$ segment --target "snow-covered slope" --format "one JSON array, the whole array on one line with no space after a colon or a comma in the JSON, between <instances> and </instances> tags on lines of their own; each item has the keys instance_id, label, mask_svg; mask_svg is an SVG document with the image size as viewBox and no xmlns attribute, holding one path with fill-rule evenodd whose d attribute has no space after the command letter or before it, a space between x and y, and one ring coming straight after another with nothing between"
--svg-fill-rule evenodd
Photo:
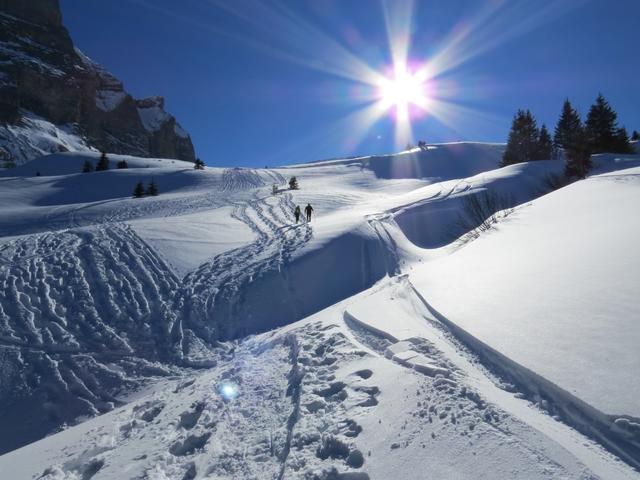
<instances>
[{"instance_id":1,"label":"snow-covered slope","mask_svg":"<svg viewBox=\"0 0 640 480\"><path fill-rule=\"evenodd\" d=\"M635 323L638 285L625 263L638 225L626 207L637 197L636 156L595 158L599 175L537 199L563 165L548 161L496 169L504 146L466 143L429 146L429 151L323 162L268 170L208 168L199 172L181 161L127 158L130 169L78 173L86 158L96 162L97 154L62 154L37 160L0 179L0 202L8 207L0 218L0 362L0 430L0 447L6 452L33 441L81 415L106 414L0 457L0 469L18 478L352 478L458 478L638 478L638 474L601 446L633 465L639 464L637 415L631 402L639 380L619 369L637 367L630 345L640 339ZM510 195L516 210L479 238L461 247L455 226L465 204L459 199L487 191ZM130 198L135 182L153 180L161 190L158 197ZM314 208L313 222L294 224L293 207L310 202ZM606 278L612 289L594 301L597 282L584 272ZM299 177L300 191L284 189L290 175ZM513 272L505 258L525 273L504 278ZM594 235L598 222L610 227Z\"/></svg>"},{"instance_id":2,"label":"snow-covered slope","mask_svg":"<svg viewBox=\"0 0 640 480\"><path fill-rule=\"evenodd\" d=\"M21 121L16 124L0 124L0 162L0 167L9 167L16 164L21 163L27 159L36 158L52 152L63 151L89 151L94 150L82 137L77 130L77 126L71 124L65 125L56 125L51 122L28 111L23 111Z\"/></svg>"}]
</instances>

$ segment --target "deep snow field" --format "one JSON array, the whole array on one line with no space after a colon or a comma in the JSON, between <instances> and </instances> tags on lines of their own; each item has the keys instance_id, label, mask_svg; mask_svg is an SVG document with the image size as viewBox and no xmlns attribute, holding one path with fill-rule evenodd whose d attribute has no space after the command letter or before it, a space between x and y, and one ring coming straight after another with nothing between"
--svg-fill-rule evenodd
<instances>
[{"instance_id":1,"label":"deep snow field","mask_svg":"<svg viewBox=\"0 0 640 480\"><path fill-rule=\"evenodd\" d=\"M0 466L0 479L428 479L640 479L640 258L639 251L640 156L594 155L594 170L589 178L550 192L548 178L563 171L563 161L543 161L498 168L504 144L455 143L387 156L352 158L270 169L210 168L200 171L182 161L126 157L129 169L115 170L119 156L110 154L111 170L80 174L85 159L98 160L97 152L51 154L0 174ZM475 238L459 225L466 197L488 191L505 199L498 223ZM160 189L158 197L130 198L136 182L154 180ZM309 202L314 206L313 222L295 224L292 210ZM295 174L301 189L291 192L286 183Z\"/></svg>"}]
</instances>

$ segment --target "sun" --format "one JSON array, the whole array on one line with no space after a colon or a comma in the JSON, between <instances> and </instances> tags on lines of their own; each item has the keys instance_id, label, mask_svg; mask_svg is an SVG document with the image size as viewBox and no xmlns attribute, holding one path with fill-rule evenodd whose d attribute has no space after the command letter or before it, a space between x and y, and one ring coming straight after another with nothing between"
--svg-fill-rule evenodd
<instances>
[{"instance_id":1,"label":"sun","mask_svg":"<svg viewBox=\"0 0 640 480\"><path fill-rule=\"evenodd\" d=\"M378 94L381 102L386 109L395 108L398 117L407 117L409 114L409 109L412 104L426 110L428 103L427 85L423 75L410 71L405 64L397 64L394 68L394 73L392 78L385 77L380 80L378 87Z\"/></svg>"}]
</instances>

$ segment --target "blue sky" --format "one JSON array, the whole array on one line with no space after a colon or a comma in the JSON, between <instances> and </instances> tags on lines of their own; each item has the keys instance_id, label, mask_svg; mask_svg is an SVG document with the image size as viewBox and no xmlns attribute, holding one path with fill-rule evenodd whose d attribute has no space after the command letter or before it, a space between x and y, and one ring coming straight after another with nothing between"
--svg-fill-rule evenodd
<instances>
[{"instance_id":1,"label":"blue sky","mask_svg":"<svg viewBox=\"0 0 640 480\"><path fill-rule=\"evenodd\" d=\"M564 98L568 97L584 116L598 93L602 92L619 114L619 120L629 131L640 130L640 29L640 2L636 0L564 0L560 1L370 0L259 1L245 0L61 0L64 22L77 46L120 78L136 98L159 94L166 98L166 107L191 134L197 153L208 165L251 166L277 165L343 156L394 152L411 135L414 141L440 142L465 140L505 142L513 113L519 108L530 108L538 120L553 129ZM383 77L394 79L393 65L404 62L409 76L422 72L418 105L406 96L406 82L391 97L378 84ZM410 105L408 117L398 133L398 94Z\"/></svg>"}]
</instances>

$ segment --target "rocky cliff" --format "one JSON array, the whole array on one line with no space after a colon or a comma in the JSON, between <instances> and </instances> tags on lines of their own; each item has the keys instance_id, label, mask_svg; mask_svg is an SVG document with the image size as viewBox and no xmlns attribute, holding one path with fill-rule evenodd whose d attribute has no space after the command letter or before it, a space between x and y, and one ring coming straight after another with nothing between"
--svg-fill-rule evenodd
<instances>
[{"instance_id":1,"label":"rocky cliff","mask_svg":"<svg viewBox=\"0 0 640 480\"><path fill-rule=\"evenodd\" d=\"M164 100L160 97L137 100L127 93L119 80L76 48L63 24L58 0L0 0L0 162L22 163L45 153L72 150L93 149L140 156L171 158L193 161L195 156L190 137L171 115L164 111Z\"/></svg>"}]
</instances>

